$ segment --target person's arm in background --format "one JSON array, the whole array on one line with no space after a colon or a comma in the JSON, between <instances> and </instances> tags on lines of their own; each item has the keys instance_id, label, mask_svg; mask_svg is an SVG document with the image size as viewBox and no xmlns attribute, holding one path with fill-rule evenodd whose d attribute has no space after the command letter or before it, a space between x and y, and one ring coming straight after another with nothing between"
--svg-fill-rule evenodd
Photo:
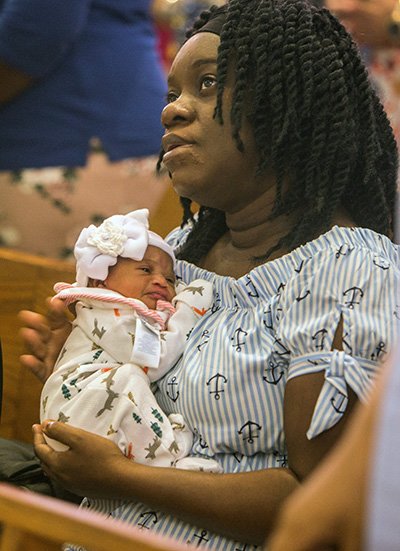
<instances>
[{"instance_id":1,"label":"person's arm in background","mask_svg":"<svg viewBox=\"0 0 400 551\"><path fill-rule=\"evenodd\" d=\"M5 0L0 11L0 106L14 98L34 84L36 80L45 77L67 54L85 27L90 5L90 0L68 0L68 2L56 2L52 0Z\"/></svg>"},{"instance_id":2,"label":"person's arm in background","mask_svg":"<svg viewBox=\"0 0 400 551\"><path fill-rule=\"evenodd\" d=\"M31 86L36 81L33 77L15 68L8 65L0 59L0 105L9 101Z\"/></svg>"},{"instance_id":3,"label":"person's arm in background","mask_svg":"<svg viewBox=\"0 0 400 551\"><path fill-rule=\"evenodd\" d=\"M382 453L376 441L381 431L380 419L382 407L392 386L392 380L399 371L398 347L367 405L358 405L358 409L342 439L304 484L289 499L280 517L277 528L265 546L268 551L322 551L333 549L337 551L359 551L367 549L364 541L367 532L374 523L374 519L367 520L368 496L374 471L374 455ZM395 507L393 513L398 516L397 526L400 526L400 508ZM393 431L399 430L399 419L389 429ZM398 465L398 458L391 457L392 463ZM398 504L398 493L393 486L394 493ZM378 547L369 549L387 549L395 547ZM390 486L396 482L392 479L387 481ZM397 534L391 534L392 540Z\"/></svg>"},{"instance_id":4,"label":"person's arm in background","mask_svg":"<svg viewBox=\"0 0 400 551\"><path fill-rule=\"evenodd\" d=\"M335 14L359 44L375 47L383 47L400 46L400 36L396 39L390 36L389 28L393 11L398 3L398 0L324 0L322 3L334 14Z\"/></svg>"}]
</instances>

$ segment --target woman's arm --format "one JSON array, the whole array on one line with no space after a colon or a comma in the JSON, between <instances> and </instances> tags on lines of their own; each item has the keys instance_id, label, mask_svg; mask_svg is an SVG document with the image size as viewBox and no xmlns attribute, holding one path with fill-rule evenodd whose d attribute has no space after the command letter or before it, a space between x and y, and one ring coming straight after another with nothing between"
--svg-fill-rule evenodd
<instances>
[{"instance_id":1,"label":"woman's arm","mask_svg":"<svg viewBox=\"0 0 400 551\"><path fill-rule=\"evenodd\" d=\"M305 301L297 302L298 288L296 280L285 288L286 295L282 295L282 311L280 323L280 337L292 354L290 360L284 398L284 430L288 455L288 465L301 481L311 473L340 437L347 424L358 401L366 401L373 386L374 374L381 370L380 360L395 345L397 334L395 313L398 284L398 273L394 260L388 258L388 268L383 270L377 265L374 252L355 246L343 256L330 252L316 266L305 284L307 289L311 289L307 298L307 310L303 311ZM353 287L362 292L362 300L354 304L346 298ZM303 315L314 311L313 315Z\"/></svg>"},{"instance_id":2,"label":"woman's arm","mask_svg":"<svg viewBox=\"0 0 400 551\"><path fill-rule=\"evenodd\" d=\"M349 398L346 410L339 422L328 430L309 440L306 435L311 422L312 414L324 381L324 374L320 372L295 378L288 382L285 393L285 432L288 452L289 466L301 481L309 475L336 443L342 434L352 416L351 414L354 407L358 402L356 395L350 388L347 389Z\"/></svg>"},{"instance_id":3,"label":"woman's arm","mask_svg":"<svg viewBox=\"0 0 400 551\"><path fill-rule=\"evenodd\" d=\"M181 519L228 537L257 544L261 544L274 525L277 514L283 502L299 486L296 478L289 469L270 469L238 474L217 474L168 468L160 468L141 465L126 459L115 444L103 438L57 422L44 424L46 434L68 445L71 450L57 453L45 443L40 425L34 425L34 438L35 452L43 464L45 472L68 489L87 496L112 499L136 500L155 508L177 516Z\"/></svg>"}]
</instances>

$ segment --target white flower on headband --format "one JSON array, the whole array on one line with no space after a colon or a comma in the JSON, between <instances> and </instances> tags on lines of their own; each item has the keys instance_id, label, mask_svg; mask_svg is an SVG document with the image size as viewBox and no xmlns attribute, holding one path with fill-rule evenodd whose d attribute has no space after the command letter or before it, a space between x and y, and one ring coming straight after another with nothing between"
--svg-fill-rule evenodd
<instances>
[{"instance_id":1,"label":"white flower on headband","mask_svg":"<svg viewBox=\"0 0 400 551\"><path fill-rule=\"evenodd\" d=\"M94 227L90 229L87 241L88 244L96 247L100 253L110 255L108 256L116 257L122 254L127 237L124 233L124 229L113 224L110 220L105 220L98 228Z\"/></svg>"}]
</instances>

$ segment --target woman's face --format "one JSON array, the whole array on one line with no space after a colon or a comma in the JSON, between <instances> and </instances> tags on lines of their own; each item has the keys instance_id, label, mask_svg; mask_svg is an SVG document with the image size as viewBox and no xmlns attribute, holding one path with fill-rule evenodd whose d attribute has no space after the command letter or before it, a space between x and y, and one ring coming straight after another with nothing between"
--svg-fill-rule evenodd
<instances>
[{"instance_id":1,"label":"woman's face","mask_svg":"<svg viewBox=\"0 0 400 551\"><path fill-rule=\"evenodd\" d=\"M233 74L229 72L224 94L223 109L224 125L213 117L217 95L217 53L219 42L219 36L205 31L194 36L187 41L178 53L172 65L168 80L168 103L162 112L162 122L165 128L162 144L165 154L163 160L170 174L175 191L181 196L191 199L200 205L218 208L227 212L234 212L245 206L263 191L262 181L255 181L254 176L258 162L258 158L251 130L244 120L241 135L245 148L245 153L239 152L235 141L232 136L232 129L230 121L230 110Z\"/></svg>"}]
</instances>

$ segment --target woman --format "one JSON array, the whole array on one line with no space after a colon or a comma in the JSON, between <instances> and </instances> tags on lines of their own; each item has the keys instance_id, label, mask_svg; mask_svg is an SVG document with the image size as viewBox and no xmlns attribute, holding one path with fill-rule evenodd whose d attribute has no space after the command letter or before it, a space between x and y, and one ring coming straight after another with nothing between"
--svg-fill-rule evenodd
<instances>
[{"instance_id":1,"label":"woman","mask_svg":"<svg viewBox=\"0 0 400 551\"><path fill-rule=\"evenodd\" d=\"M344 29L326 10L319 10L300 0L232 0L228 7L204 15L176 57L170 71L168 101L161 118L165 128L162 157L177 193L182 197L186 223L168 238L178 253L178 276L185 281L201 276L215 284L215 304L191 332L183 359L160 381L156 399L168 413L180 408L195 436L192 454L221 460L224 475L151 468L128 461L111 443L56 422L44 427L46 434L71 446L69 451L59 455L46 446L39 425L34 428L35 448L47 474L90 499L101 511L101 497L130 498L146 505L113 511L116 517L210 549L251 549L262 542L272 528L282 504L333 445L345 426L357 397L364 401L380 362L392 345L396 334L396 292L400 275L396 264L398 251L389 239L395 196L397 153L391 127L371 86L355 46ZM25 313L26 338L33 354L24 361L43 380L48 376L49 348L58 349L41 317ZM52 315L55 336L66 329L61 310L54 307ZM189 209L192 200L203 206L194 220Z\"/></svg>"}]
</instances>

